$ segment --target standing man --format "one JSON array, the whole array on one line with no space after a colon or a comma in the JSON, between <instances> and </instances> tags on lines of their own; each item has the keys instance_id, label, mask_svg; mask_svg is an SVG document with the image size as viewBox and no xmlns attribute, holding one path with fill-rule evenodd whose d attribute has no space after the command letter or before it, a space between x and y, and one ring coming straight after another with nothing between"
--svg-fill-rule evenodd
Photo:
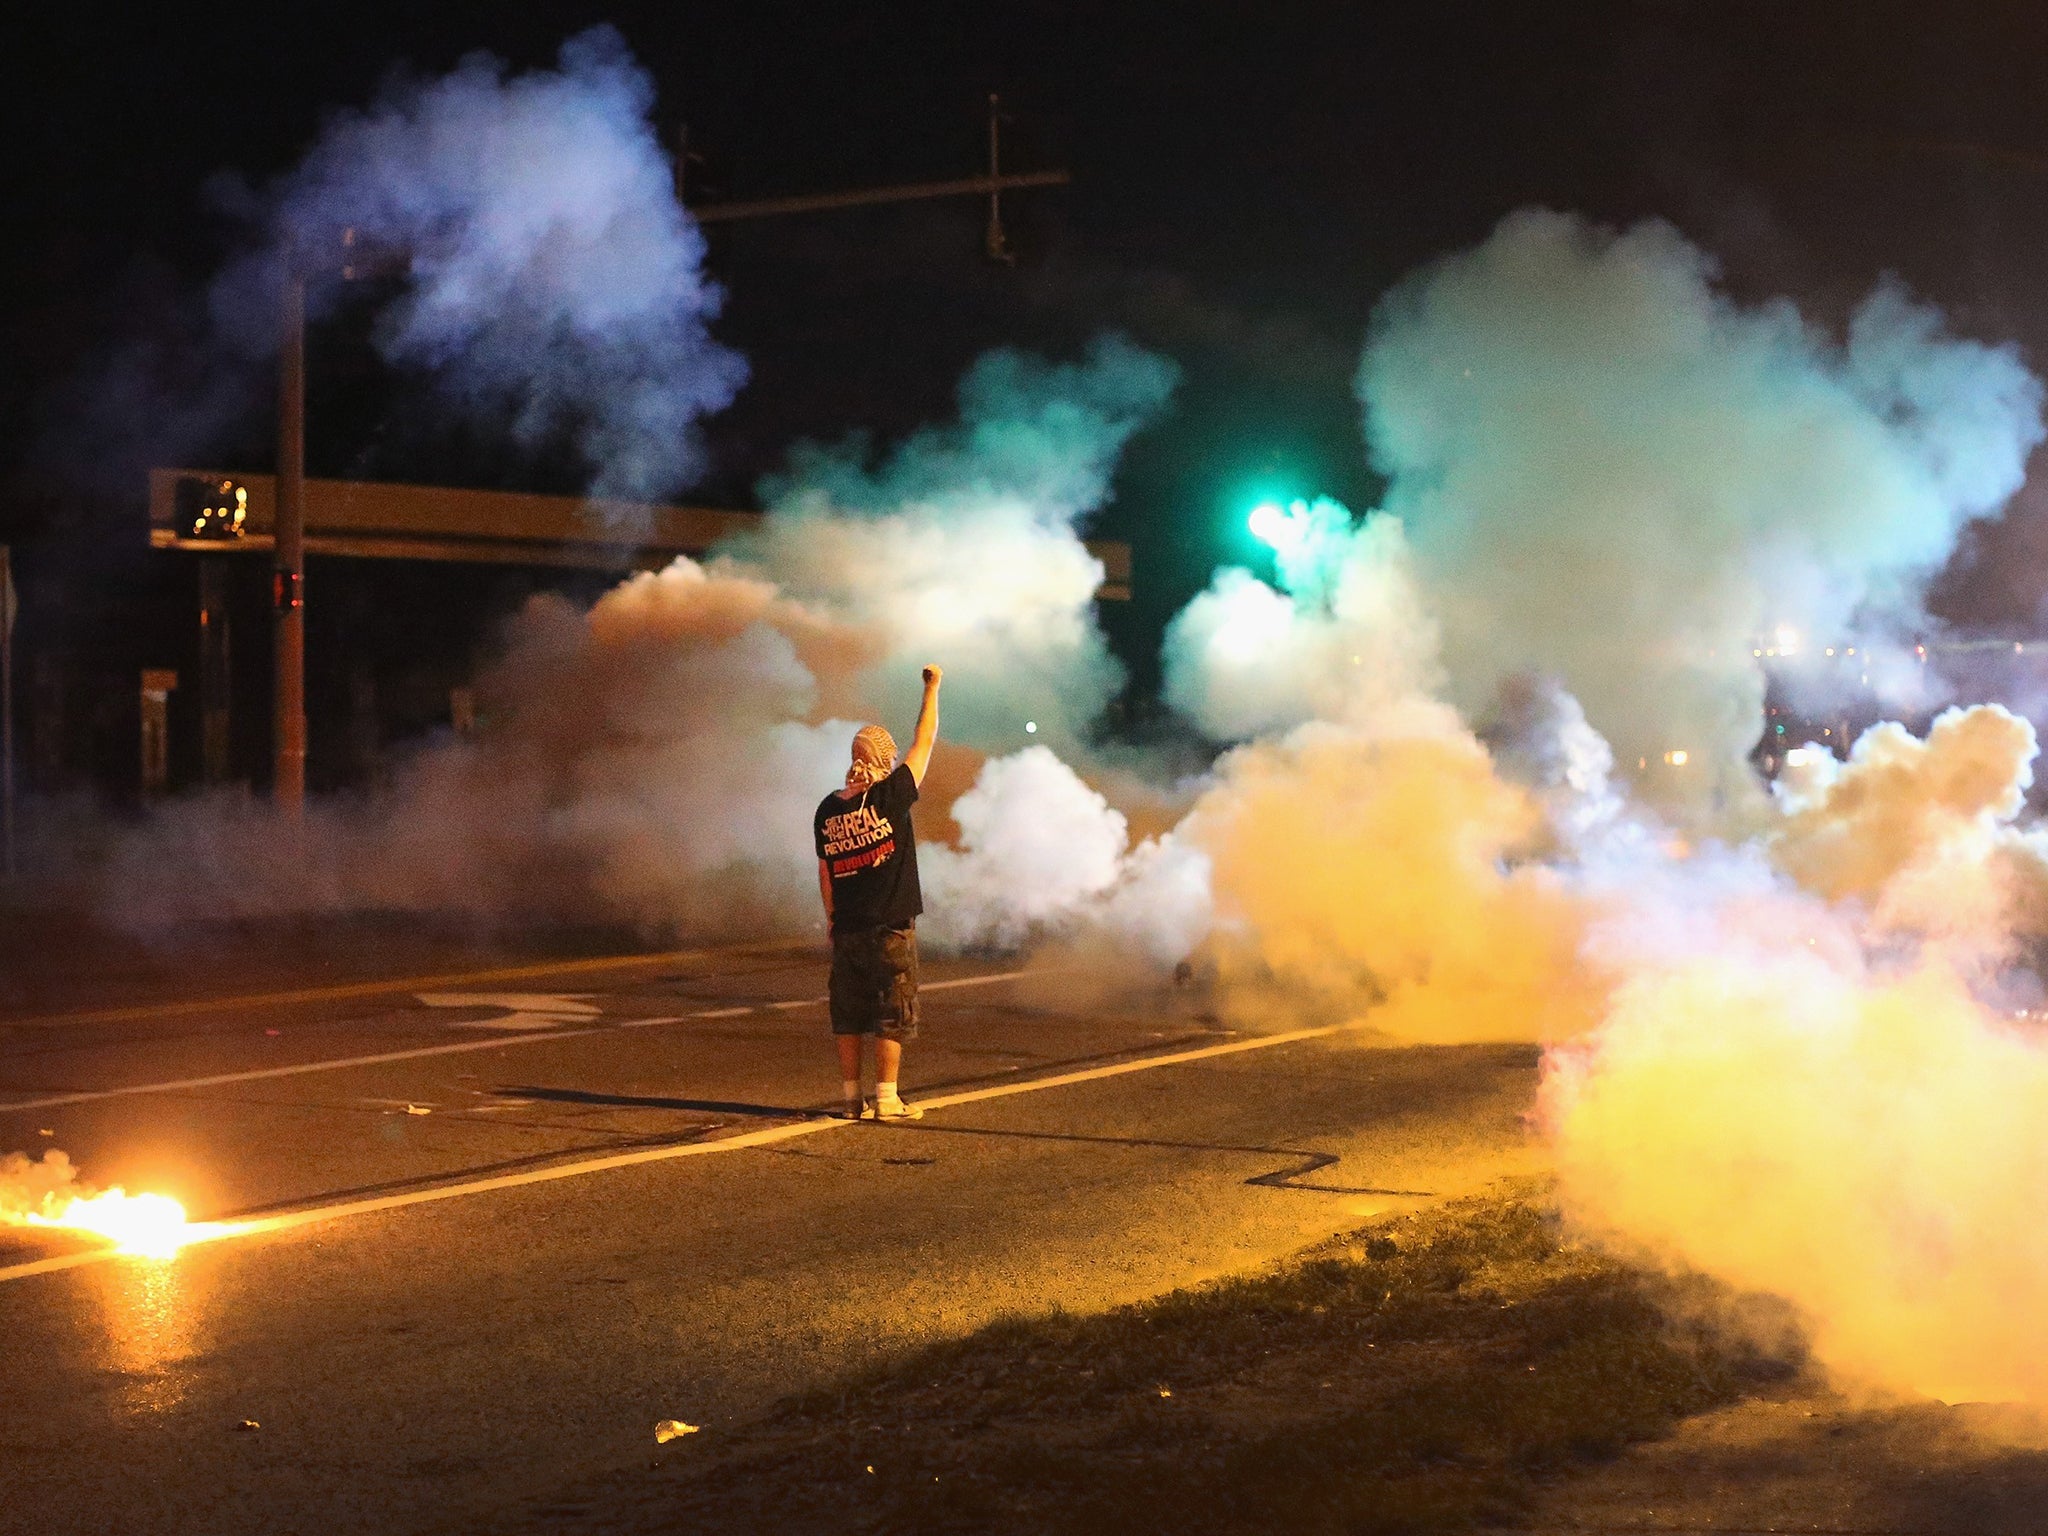
<instances>
[{"instance_id":1,"label":"standing man","mask_svg":"<svg viewBox=\"0 0 2048 1536\"><path fill-rule=\"evenodd\" d=\"M902 1101L897 1085L903 1044L917 1035L917 958L914 921L922 910L912 813L938 732L939 666L923 668L923 697L911 747L898 766L894 740L883 726L870 724L857 731L844 787L825 796L814 816L814 833L821 893L831 934L830 1017L841 1064L844 1119L860 1119L864 1107L861 1092L863 1038L875 1035L876 1120L918 1119L923 1111Z\"/></svg>"}]
</instances>

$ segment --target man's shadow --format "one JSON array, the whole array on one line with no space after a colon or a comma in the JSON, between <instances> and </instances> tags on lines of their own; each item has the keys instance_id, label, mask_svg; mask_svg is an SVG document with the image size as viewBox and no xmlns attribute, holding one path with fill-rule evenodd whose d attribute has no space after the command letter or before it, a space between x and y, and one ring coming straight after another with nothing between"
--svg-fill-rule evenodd
<instances>
[{"instance_id":1,"label":"man's shadow","mask_svg":"<svg viewBox=\"0 0 2048 1536\"><path fill-rule=\"evenodd\" d=\"M829 1109L818 1106L781 1106L732 1101L645 1096L532 1086L508 1086L492 1090L501 1099L646 1109L781 1119L799 1119L816 1117L829 1113Z\"/></svg>"}]
</instances>

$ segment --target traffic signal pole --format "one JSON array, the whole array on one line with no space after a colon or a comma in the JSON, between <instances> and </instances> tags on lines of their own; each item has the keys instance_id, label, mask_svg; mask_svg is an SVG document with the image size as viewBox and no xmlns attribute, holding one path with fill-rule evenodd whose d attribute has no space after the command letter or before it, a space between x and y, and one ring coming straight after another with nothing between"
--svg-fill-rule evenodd
<instances>
[{"instance_id":1,"label":"traffic signal pole","mask_svg":"<svg viewBox=\"0 0 2048 1536\"><path fill-rule=\"evenodd\" d=\"M304 695L305 665L304 522L305 280L295 262L285 273L282 298L274 557L275 684L274 699L274 805L294 822L303 815L307 750L307 726Z\"/></svg>"}]
</instances>

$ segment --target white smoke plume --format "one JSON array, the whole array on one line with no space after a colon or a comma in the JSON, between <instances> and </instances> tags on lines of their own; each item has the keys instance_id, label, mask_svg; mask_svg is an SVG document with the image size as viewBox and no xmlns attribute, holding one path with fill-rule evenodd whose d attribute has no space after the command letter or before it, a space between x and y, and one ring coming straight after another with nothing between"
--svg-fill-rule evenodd
<instances>
[{"instance_id":1,"label":"white smoke plume","mask_svg":"<svg viewBox=\"0 0 2048 1536\"><path fill-rule=\"evenodd\" d=\"M1549 1040L1542 1104L1567 1213L1578 1230L1633 1254L1789 1300L1819 1361L1847 1384L1884 1392L2048 1403L2038 1318L2048 1255L2035 1209L2048 1176L2048 1039L1997 1001L2025 988L2019 940L2040 930L2042 842L2023 809L2036 743L2029 723L1996 706L1950 711L1921 739L1892 724L1867 732L1843 763L1814 748L1764 797L1741 762L1762 726L1761 640L1782 625L1868 647L1918 623L1918 588L1965 522L2002 504L2040 432L2038 387L2010 351L1955 340L1893 290L1880 290L1836 347L1782 304L1745 310L1714 291L1707 260L1660 225L1619 234L1533 213L1406 284L1377 318L1360 378L1376 461L1390 479L1383 511L1353 527L1332 508L1298 509L1281 533L1278 587L1228 572L1177 622L1168 659L1175 699L1214 735L1246 739L1172 838L1208 855L1215 924L1205 943L1241 1012L1262 996L1299 1013L1360 1017L1410 1040L1515 1035ZM1610 735L1624 760L1682 746L1712 769L1693 798L1730 842L1674 835L1616 789ZM1449 699L1490 717L1491 758L1432 691L1439 676Z\"/></svg>"},{"instance_id":2,"label":"white smoke plume","mask_svg":"<svg viewBox=\"0 0 2048 1536\"><path fill-rule=\"evenodd\" d=\"M1877 927L1967 942L2048 931L2048 836L2018 825L2038 748L2034 726L1999 705L1947 710L1920 739L1895 723L1881 723L1860 735L1846 761L1810 748L1787 766L1774 788L1785 818L1773 837L1773 857L1800 883L1833 902L1855 901Z\"/></svg>"},{"instance_id":3,"label":"white smoke plume","mask_svg":"<svg viewBox=\"0 0 2048 1536\"><path fill-rule=\"evenodd\" d=\"M1080 362L1056 364L1011 351L988 353L960 383L958 423L916 434L871 465L866 442L798 450L789 472L764 487L770 514L759 538L736 545L736 553L791 589L813 596L877 636L882 647L873 686L911 686L923 662L943 656L948 671L947 734L983 750L1009 750L1033 739L1073 753L1123 678L1093 617L1092 602L1104 569L1080 538L1082 521L1107 501L1116 464L1129 438L1162 410L1178 379L1174 365L1113 336L1097 342Z\"/></svg>"},{"instance_id":4,"label":"white smoke plume","mask_svg":"<svg viewBox=\"0 0 2048 1536\"><path fill-rule=\"evenodd\" d=\"M599 25L568 40L554 68L515 73L488 53L474 53L444 77L396 76L368 107L334 113L298 167L262 188L216 177L213 200L239 230L238 255L170 322L126 345L68 390L50 425L52 461L117 475L125 492L145 465L208 460L224 435L272 400L285 273L304 276L310 320L375 303L373 341L386 361L429 384L436 401L467 428L545 459L582 463L595 521L622 537L637 532L619 499L658 500L690 484L703 466L697 421L728 403L746 379L745 361L709 334L723 295L703 271L704 239L674 193L672 168L650 118L654 85L613 28Z\"/></svg>"},{"instance_id":5,"label":"white smoke plume","mask_svg":"<svg viewBox=\"0 0 2048 1536\"><path fill-rule=\"evenodd\" d=\"M1167 700L1217 739L1244 740L1314 720L1387 723L1390 716L1433 698L1441 683L1437 627L1416 587L1404 527L1396 518L1375 514L1356 527L1348 510L1326 497L1288 515L1277 552L1281 591L1240 568L1226 568L1171 622L1165 640L1165 688Z\"/></svg>"},{"instance_id":6,"label":"white smoke plume","mask_svg":"<svg viewBox=\"0 0 2048 1536\"><path fill-rule=\"evenodd\" d=\"M912 438L870 470L858 454L807 451L779 491L760 536L705 564L686 559L622 583L585 612L551 596L534 600L510 628L505 652L476 685L482 726L475 740L438 742L398 769L390 789L367 804L340 801L311 808L305 869L271 858L275 830L245 804L204 799L169 807L119 849L104 885L108 907L137 923L202 904L220 914L364 908L471 914L487 919L623 920L655 933L802 932L820 925L809 824L817 799L841 783L855 727L876 718L909 741L921 661L945 665L944 750L928 783L919 825L934 846L947 834L946 805L974 773L977 750L1008 749L1033 738L1076 741L1117 679L1091 610L1101 569L1076 527L1107 495L1117 453L1172 389L1172 367L1115 340L1071 366L998 353L976 365L962 389L962 421ZM961 898L933 934L960 944L1013 943L1103 888L1127 842L1123 820L1046 750L998 761L960 811L966 841L957 857L933 847L934 879Z\"/></svg>"},{"instance_id":7,"label":"white smoke plume","mask_svg":"<svg viewBox=\"0 0 2048 1536\"><path fill-rule=\"evenodd\" d=\"M1373 461L1389 483L1382 509L1402 519L1428 605L1440 626L1452 701L1481 711L1503 678L1531 670L1560 678L1625 763L1686 749L1697 771L1670 782L1697 802L1743 795L1764 685L1753 650L1782 624L1818 646L1868 630L1887 635L1920 624L1919 593L1966 521L1998 510L2020 483L2028 451L2042 438L2040 387L2012 350L1948 336L1936 314L1885 284L1862 305L1841 344L1821 334L1784 301L1746 308L1716 288L1712 259L1659 222L1616 232L1561 213L1512 214L1483 244L1430 266L1394 290L1377 312L1357 380Z\"/></svg>"},{"instance_id":8,"label":"white smoke plume","mask_svg":"<svg viewBox=\"0 0 2048 1536\"><path fill-rule=\"evenodd\" d=\"M929 845L920 852L921 881L930 915L920 931L947 948L975 945L1013 948L1058 926L1111 890L1121 879L1129 841L1126 819L1047 747L1039 746L985 763L970 790L953 803L951 815L961 832L956 847Z\"/></svg>"}]
</instances>

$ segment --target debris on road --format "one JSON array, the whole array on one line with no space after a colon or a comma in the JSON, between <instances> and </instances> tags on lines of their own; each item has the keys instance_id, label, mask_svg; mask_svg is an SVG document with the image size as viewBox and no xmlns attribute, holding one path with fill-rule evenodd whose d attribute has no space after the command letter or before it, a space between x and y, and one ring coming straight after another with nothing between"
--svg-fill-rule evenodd
<instances>
[{"instance_id":1,"label":"debris on road","mask_svg":"<svg viewBox=\"0 0 2048 1536\"><path fill-rule=\"evenodd\" d=\"M433 1112L431 1106L425 1106L407 1102L404 1111L407 1115L428 1115Z\"/></svg>"},{"instance_id":2,"label":"debris on road","mask_svg":"<svg viewBox=\"0 0 2048 1536\"><path fill-rule=\"evenodd\" d=\"M44 1137L54 1137L55 1133L53 1129L43 1128L39 1128L38 1134Z\"/></svg>"},{"instance_id":3,"label":"debris on road","mask_svg":"<svg viewBox=\"0 0 2048 1536\"><path fill-rule=\"evenodd\" d=\"M260 1422L253 1419L244 1418L235 1423L232 1427L236 1432L245 1432L260 1430Z\"/></svg>"},{"instance_id":4,"label":"debris on road","mask_svg":"<svg viewBox=\"0 0 2048 1536\"><path fill-rule=\"evenodd\" d=\"M699 1432L700 1427L673 1419L659 1421L655 1429L655 1437L658 1444L664 1444L683 1436Z\"/></svg>"}]
</instances>

